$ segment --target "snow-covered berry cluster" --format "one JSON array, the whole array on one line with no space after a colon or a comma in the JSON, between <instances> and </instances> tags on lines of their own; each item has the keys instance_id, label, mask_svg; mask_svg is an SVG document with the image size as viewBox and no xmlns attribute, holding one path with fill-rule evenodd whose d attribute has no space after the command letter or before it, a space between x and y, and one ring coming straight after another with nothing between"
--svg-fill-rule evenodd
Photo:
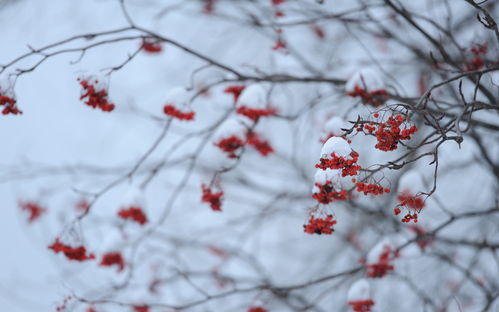
<instances>
[{"instance_id":1,"label":"snow-covered berry cluster","mask_svg":"<svg viewBox=\"0 0 499 312\"><path fill-rule=\"evenodd\" d=\"M183 87L177 87L172 89L167 93L166 98L166 105L164 105L163 110L164 114L176 119L186 121L190 121L194 120L195 115L194 111L190 110L190 100L191 94Z\"/></svg>"},{"instance_id":2,"label":"snow-covered berry cluster","mask_svg":"<svg viewBox=\"0 0 499 312\"><path fill-rule=\"evenodd\" d=\"M144 51L150 54L154 54L162 52L163 48L161 43L157 40L152 38L144 38L141 44Z\"/></svg>"},{"instance_id":3,"label":"snow-covered berry cluster","mask_svg":"<svg viewBox=\"0 0 499 312\"><path fill-rule=\"evenodd\" d=\"M355 98L360 98L363 104L368 105L375 107L382 106L387 100L389 95L384 86L383 81L375 71L369 69L365 69L357 72L348 80L346 86L345 85L346 95Z\"/></svg>"},{"instance_id":4,"label":"snow-covered berry cluster","mask_svg":"<svg viewBox=\"0 0 499 312\"><path fill-rule=\"evenodd\" d=\"M361 166L357 164L359 154L351 149L347 141L341 138L336 137L332 137L324 144L321 152L322 156L319 160L319 163L315 165L315 167L323 170L330 169L340 169L342 177L349 176L353 176L358 174L358 172L361 168Z\"/></svg>"},{"instance_id":5,"label":"snow-covered berry cluster","mask_svg":"<svg viewBox=\"0 0 499 312\"><path fill-rule=\"evenodd\" d=\"M110 112L115 109L115 105L110 102L108 96L107 85L101 80L97 78L93 77L81 77L77 79L82 88L82 92L79 100L84 100L85 104L93 108L98 108L105 112Z\"/></svg>"}]
</instances>

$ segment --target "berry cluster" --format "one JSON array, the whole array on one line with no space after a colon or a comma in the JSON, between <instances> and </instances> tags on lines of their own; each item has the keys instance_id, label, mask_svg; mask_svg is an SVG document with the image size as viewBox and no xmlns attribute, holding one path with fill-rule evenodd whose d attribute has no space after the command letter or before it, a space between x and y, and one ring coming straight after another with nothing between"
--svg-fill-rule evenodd
<instances>
[{"instance_id":1,"label":"berry cluster","mask_svg":"<svg viewBox=\"0 0 499 312\"><path fill-rule=\"evenodd\" d=\"M418 221L418 214L416 213L412 213L408 212L402 219L401 221L404 223L410 223L412 220L415 223L419 222Z\"/></svg>"},{"instance_id":2,"label":"berry cluster","mask_svg":"<svg viewBox=\"0 0 499 312\"><path fill-rule=\"evenodd\" d=\"M205 186L207 185L204 184L200 187L202 187L202 197L201 202L208 203L213 211L221 211L221 199L224 193L223 191L219 192L213 193L211 189Z\"/></svg>"},{"instance_id":3,"label":"berry cluster","mask_svg":"<svg viewBox=\"0 0 499 312\"><path fill-rule=\"evenodd\" d=\"M359 155L356 151L351 151L349 160L344 158L345 157L338 156L334 153L330 153L330 157L324 158L320 158L320 163L315 165L315 167L323 170L330 169L342 169L342 177L349 176L353 176L358 174L358 171L362 168L357 163Z\"/></svg>"},{"instance_id":4,"label":"berry cluster","mask_svg":"<svg viewBox=\"0 0 499 312\"><path fill-rule=\"evenodd\" d=\"M484 60L480 57L474 57L473 59L465 64L465 70L468 71L475 71L480 69L484 67L485 63Z\"/></svg>"},{"instance_id":5,"label":"berry cluster","mask_svg":"<svg viewBox=\"0 0 499 312\"><path fill-rule=\"evenodd\" d=\"M223 152L227 153L229 158L238 158L238 155L235 153L239 150L245 145L245 141L234 135L229 137L222 139L215 143L213 144L222 150Z\"/></svg>"},{"instance_id":6,"label":"berry cluster","mask_svg":"<svg viewBox=\"0 0 499 312\"><path fill-rule=\"evenodd\" d=\"M236 113L247 117L253 121L256 122L261 117L273 115L276 113L276 109L272 108L264 109L255 109L242 105L237 108Z\"/></svg>"},{"instance_id":7,"label":"berry cluster","mask_svg":"<svg viewBox=\"0 0 499 312\"><path fill-rule=\"evenodd\" d=\"M285 2L287 0L271 0L272 5L275 6L279 5Z\"/></svg>"},{"instance_id":8,"label":"berry cluster","mask_svg":"<svg viewBox=\"0 0 499 312\"><path fill-rule=\"evenodd\" d=\"M405 215L401 221L404 223L409 223L412 221L416 223L418 222L418 213L425 207L425 203L423 199L419 196L415 196L408 190L404 190L399 194L398 198L399 204L394 210L394 214L397 215L401 213L400 205L409 208L410 211Z\"/></svg>"},{"instance_id":9,"label":"berry cluster","mask_svg":"<svg viewBox=\"0 0 499 312\"><path fill-rule=\"evenodd\" d=\"M174 106L170 104L164 106L163 110L165 114L177 119L181 120L190 121L194 120L195 112L183 112L179 110Z\"/></svg>"},{"instance_id":10,"label":"berry cluster","mask_svg":"<svg viewBox=\"0 0 499 312\"><path fill-rule=\"evenodd\" d=\"M322 204L326 204L330 203L335 200L347 200L348 196L348 194L346 190L342 190L338 191L335 190L331 181L326 181L326 183L324 184L315 183L315 185L319 190L320 191L315 193L311 196Z\"/></svg>"},{"instance_id":11,"label":"berry cluster","mask_svg":"<svg viewBox=\"0 0 499 312\"><path fill-rule=\"evenodd\" d=\"M95 259L95 258L94 254L90 253L91 254L87 254L86 248L84 246L72 247L68 245L61 243L59 239L57 237L55 241L52 245L51 244L48 248L53 250L56 253L62 252L69 260L80 261L84 261L88 260Z\"/></svg>"},{"instance_id":12,"label":"berry cluster","mask_svg":"<svg viewBox=\"0 0 499 312\"><path fill-rule=\"evenodd\" d=\"M21 210L26 211L29 213L28 222L31 223L38 219L39 218L46 212L46 209L41 206L37 203L33 202L20 202L19 205L21 209Z\"/></svg>"},{"instance_id":13,"label":"berry cluster","mask_svg":"<svg viewBox=\"0 0 499 312\"><path fill-rule=\"evenodd\" d=\"M105 112L109 112L114 111L115 105L110 103L108 97L108 91L104 88L99 89L96 84L100 82L97 80L95 80L95 84L87 80L78 78L78 80L83 89L83 93L80 97L80 101L86 99L84 103L89 106L93 108L99 108Z\"/></svg>"},{"instance_id":14,"label":"berry cluster","mask_svg":"<svg viewBox=\"0 0 499 312\"><path fill-rule=\"evenodd\" d=\"M475 44L470 50L473 55L474 55L473 59L468 62L465 63L465 70L468 71L473 71L478 70L484 67L485 63L483 57L487 54L488 50L488 48L487 44Z\"/></svg>"},{"instance_id":15,"label":"berry cluster","mask_svg":"<svg viewBox=\"0 0 499 312\"><path fill-rule=\"evenodd\" d=\"M357 131L361 131L365 129L371 134L375 134L377 141L375 148L384 151L392 151L397 149L399 142L403 140L410 140L412 135L419 129L415 126L412 126L408 128L404 129L400 129L401 125L407 120L401 115L394 116L390 116L386 122L381 122L377 124L377 130L374 126L373 121L369 124L364 125L360 125L357 127Z\"/></svg>"},{"instance_id":16,"label":"berry cluster","mask_svg":"<svg viewBox=\"0 0 499 312\"><path fill-rule=\"evenodd\" d=\"M248 310L248 312L268 312L268 310L261 307L249 307Z\"/></svg>"},{"instance_id":17,"label":"berry cluster","mask_svg":"<svg viewBox=\"0 0 499 312\"><path fill-rule=\"evenodd\" d=\"M133 306L133 308L134 312L149 312L150 309L149 306L145 305L139 305L141 306L136 305L138 306Z\"/></svg>"},{"instance_id":18,"label":"berry cluster","mask_svg":"<svg viewBox=\"0 0 499 312\"><path fill-rule=\"evenodd\" d=\"M252 307L248 308L247 312L268 312L268 310L263 308L259 306L254 306L256 307Z\"/></svg>"},{"instance_id":19,"label":"berry cluster","mask_svg":"<svg viewBox=\"0 0 499 312\"><path fill-rule=\"evenodd\" d=\"M142 42L142 49L146 52L151 54L160 53L163 49L161 43L156 40L146 39L145 38Z\"/></svg>"},{"instance_id":20,"label":"berry cluster","mask_svg":"<svg viewBox=\"0 0 499 312\"><path fill-rule=\"evenodd\" d=\"M135 206L131 206L127 209L122 209L118 212L118 216L123 219L129 219L140 224L141 225L145 225L148 221L146 216L142 210L141 207Z\"/></svg>"},{"instance_id":21,"label":"berry cluster","mask_svg":"<svg viewBox=\"0 0 499 312\"><path fill-rule=\"evenodd\" d=\"M277 17L283 17L285 16L284 12L280 10L276 10L275 14L273 14Z\"/></svg>"},{"instance_id":22,"label":"berry cluster","mask_svg":"<svg viewBox=\"0 0 499 312\"><path fill-rule=\"evenodd\" d=\"M121 253L117 252L110 252L103 255L100 264L102 266L110 266L117 265L118 269L118 273L119 272L123 271L125 266L125 262Z\"/></svg>"},{"instance_id":23,"label":"berry cluster","mask_svg":"<svg viewBox=\"0 0 499 312\"><path fill-rule=\"evenodd\" d=\"M367 105L372 105L370 106L377 107L383 105L388 98L388 93L387 91L383 89L370 91L365 90L358 85L355 85L354 90L350 92L347 93L348 96L353 97L360 97L363 103Z\"/></svg>"},{"instance_id":24,"label":"berry cluster","mask_svg":"<svg viewBox=\"0 0 499 312\"><path fill-rule=\"evenodd\" d=\"M370 299L366 299L368 300L350 301L347 303L352 306L352 310L355 312L370 312L373 305L374 305L374 301Z\"/></svg>"},{"instance_id":25,"label":"berry cluster","mask_svg":"<svg viewBox=\"0 0 499 312\"><path fill-rule=\"evenodd\" d=\"M272 50L278 51L281 50L285 51L286 49L286 42L281 39L278 39L275 44L272 48Z\"/></svg>"},{"instance_id":26,"label":"berry cluster","mask_svg":"<svg viewBox=\"0 0 499 312\"><path fill-rule=\"evenodd\" d=\"M235 86L230 86L225 89L224 92L225 93L232 94L234 99L234 102L236 102L244 89L245 89L245 86L241 85L233 85Z\"/></svg>"},{"instance_id":27,"label":"berry cluster","mask_svg":"<svg viewBox=\"0 0 499 312\"><path fill-rule=\"evenodd\" d=\"M21 112L16 106L16 101L14 98L4 95L0 93L0 106L4 106L2 113L3 115L14 114L12 115L22 114L22 110Z\"/></svg>"},{"instance_id":28,"label":"berry cluster","mask_svg":"<svg viewBox=\"0 0 499 312\"><path fill-rule=\"evenodd\" d=\"M402 219L401 221L404 223L409 223L413 220L416 224L418 221L418 215L415 211L414 213L408 212ZM394 213L395 215L399 215L401 213L401 209L399 207L395 207L397 208L394 208Z\"/></svg>"},{"instance_id":29,"label":"berry cluster","mask_svg":"<svg viewBox=\"0 0 499 312\"><path fill-rule=\"evenodd\" d=\"M310 216L310 218L307 225L303 225L304 229L304 233L305 232L309 234L320 234L318 235L324 234L329 235L327 234L332 234L334 231L333 227L337 222L338 221L334 220L332 215L329 215L325 218L315 218L314 216Z\"/></svg>"},{"instance_id":30,"label":"berry cluster","mask_svg":"<svg viewBox=\"0 0 499 312\"><path fill-rule=\"evenodd\" d=\"M391 263L397 256L390 246L384 246L383 251L379 256L377 263L369 263L365 265L367 270L367 276L371 278L379 278L383 277L390 271L394 270L394 266Z\"/></svg>"},{"instance_id":31,"label":"berry cluster","mask_svg":"<svg viewBox=\"0 0 499 312\"><path fill-rule=\"evenodd\" d=\"M398 199L399 202L401 206L405 206L410 208L411 209L416 210L420 210L425 207L425 203L423 199L419 196L412 195L410 191L406 190L404 190L399 194Z\"/></svg>"},{"instance_id":32,"label":"berry cluster","mask_svg":"<svg viewBox=\"0 0 499 312\"><path fill-rule=\"evenodd\" d=\"M239 137L235 135L222 139L213 144L229 155L228 158L238 158L237 152L246 145L249 145L256 149L261 155L265 157L274 152L272 147L269 142L261 139L257 133L250 131L248 131L244 140Z\"/></svg>"},{"instance_id":33,"label":"berry cluster","mask_svg":"<svg viewBox=\"0 0 499 312\"><path fill-rule=\"evenodd\" d=\"M391 189L387 188L383 188L381 185L375 184L367 184L362 182L358 182L357 184L356 182L356 191L365 193L363 194L366 195L370 194L375 195L380 195L384 193L389 193Z\"/></svg>"},{"instance_id":34,"label":"berry cluster","mask_svg":"<svg viewBox=\"0 0 499 312\"><path fill-rule=\"evenodd\" d=\"M261 140L257 133L250 131L249 131L247 135L247 144L248 144L256 149L262 156L266 156L274 152L273 148L270 145L268 141Z\"/></svg>"}]
</instances>

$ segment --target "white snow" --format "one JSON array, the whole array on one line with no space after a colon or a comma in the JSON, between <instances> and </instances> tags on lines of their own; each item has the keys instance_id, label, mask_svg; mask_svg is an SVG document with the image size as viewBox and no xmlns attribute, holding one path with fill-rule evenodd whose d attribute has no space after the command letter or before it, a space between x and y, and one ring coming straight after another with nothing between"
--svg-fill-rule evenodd
<instances>
[{"instance_id":1,"label":"white snow","mask_svg":"<svg viewBox=\"0 0 499 312\"><path fill-rule=\"evenodd\" d=\"M189 106L191 95L189 91L187 91L185 87L178 86L168 91L165 97L165 104L169 105L173 105L175 108L180 109L184 108Z\"/></svg>"},{"instance_id":2,"label":"white snow","mask_svg":"<svg viewBox=\"0 0 499 312\"><path fill-rule=\"evenodd\" d=\"M338 179L341 175L341 170L333 169L325 169L327 170L318 169L315 174L314 178L314 182L317 183L321 184L325 184L328 180L334 183L339 181L339 179Z\"/></svg>"},{"instance_id":3,"label":"white snow","mask_svg":"<svg viewBox=\"0 0 499 312\"><path fill-rule=\"evenodd\" d=\"M339 116L332 116L332 117L328 119L324 126L323 135L323 139L324 139L329 135L339 136L343 135L344 131L340 129L345 128L349 128L349 124L342 118Z\"/></svg>"},{"instance_id":4,"label":"white snow","mask_svg":"<svg viewBox=\"0 0 499 312\"><path fill-rule=\"evenodd\" d=\"M242 92L237 102L237 106L245 106L249 108L256 109L266 109L266 102L267 93L264 87L259 84L254 84L245 88Z\"/></svg>"},{"instance_id":5,"label":"white snow","mask_svg":"<svg viewBox=\"0 0 499 312\"><path fill-rule=\"evenodd\" d=\"M324 157L329 158L331 153L335 153L337 156L346 157L352 152L352 150L348 142L342 138L338 137L332 137L325 142L322 148L321 153L321 157Z\"/></svg>"},{"instance_id":6,"label":"white snow","mask_svg":"<svg viewBox=\"0 0 499 312\"><path fill-rule=\"evenodd\" d=\"M278 68L280 74L298 75L302 73L303 71L303 65L294 57L292 55L280 53L273 53L273 59L275 63L276 68ZM279 21L283 22L283 20Z\"/></svg>"},{"instance_id":7,"label":"white snow","mask_svg":"<svg viewBox=\"0 0 499 312\"><path fill-rule=\"evenodd\" d=\"M5 77L2 77L0 80L0 94L6 96L13 98L15 98L13 90L13 86L14 87L11 81Z\"/></svg>"},{"instance_id":8,"label":"white snow","mask_svg":"<svg viewBox=\"0 0 499 312\"><path fill-rule=\"evenodd\" d=\"M317 170L314 177L314 184L312 189L312 193L316 193L320 191L318 187L315 184L315 183L323 185L327 182L325 181L331 181L331 182L336 190L342 189L341 184L341 170L333 169L328 169L324 170L320 169L317 169Z\"/></svg>"},{"instance_id":9,"label":"white snow","mask_svg":"<svg viewBox=\"0 0 499 312\"><path fill-rule=\"evenodd\" d=\"M361 279L352 284L347 294L347 301L350 302L369 300L371 299L371 295L370 288L368 281L365 279Z\"/></svg>"},{"instance_id":10,"label":"white snow","mask_svg":"<svg viewBox=\"0 0 499 312\"><path fill-rule=\"evenodd\" d=\"M222 139L227 138L232 136L236 136L241 139L245 140L248 129L245 125L240 118L230 118L225 121L222 124L216 131L213 137L214 141L217 142Z\"/></svg>"},{"instance_id":11,"label":"white snow","mask_svg":"<svg viewBox=\"0 0 499 312\"><path fill-rule=\"evenodd\" d=\"M494 86L499 86L499 73L498 71L494 71L487 74L490 81Z\"/></svg>"},{"instance_id":12,"label":"white snow","mask_svg":"<svg viewBox=\"0 0 499 312\"><path fill-rule=\"evenodd\" d=\"M143 190L137 185L130 185L124 193L122 197L121 206L117 208L123 208L133 206L138 206L142 208L144 208L146 204L146 198Z\"/></svg>"},{"instance_id":13,"label":"white snow","mask_svg":"<svg viewBox=\"0 0 499 312\"><path fill-rule=\"evenodd\" d=\"M357 85L366 90L369 91L384 89L385 87L382 79L378 72L373 69L363 69L353 74L351 78L346 82L345 90L348 92L354 91L355 86Z\"/></svg>"}]
</instances>

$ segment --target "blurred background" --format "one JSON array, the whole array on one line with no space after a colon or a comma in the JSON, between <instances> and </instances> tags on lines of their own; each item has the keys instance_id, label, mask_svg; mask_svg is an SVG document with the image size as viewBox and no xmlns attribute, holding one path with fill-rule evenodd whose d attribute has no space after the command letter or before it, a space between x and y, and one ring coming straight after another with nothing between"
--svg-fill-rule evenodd
<instances>
[{"instance_id":1,"label":"blurred background","mask_svg":"<svg viewBox=\"0 0 499 312\"><path fill-rule=\"evenodd\" d=\"M353 283L367 274L359 259L365 259L374 246L388 238L393 249L403 246L394 271L384 278L368 280L375 311L493 311L499 295L497 194L499 165L497 69L480 75L480 80L457 79L431 93L435 100L419 111L416 104L433 85L467 71L498 67L496 29L488 29L475 18L480 11L467 1L376 1L162 0L5 1L0 2L0 90L15 97L22 115L0 115L0 247L0 310L9 312L40 311L145 311L136 308L147 307L152 311L246 311L251 307L263 307L269 311L351 311L346 294ZM376 171L372 177L364 170L358 178L392 189L390 193L374 197L357 192L350 176L341 179L342 187L352 192L348 200L320 206L311 196L323 139L331 134L327 122L338 116L343 123L337 136L346 135L363 168ZM374 148L377 138L348 131L360 118L373 122L375 112L385 118L394 113L404 113L419 130L407 146L387 153ZM235 112L236 100L224 90L230 86L256 86L265 94L265 104L278 112L255 122L242 121ZM215 146L217 140L233 134L234 128L226 125L230 119L250 128L273 148L267 156L248 146L233 160ZM392 210L400 204L398 197L404 189L429 193L417 225L428 237L400 221ZM79 79L98 79L116 108L111 113L85 106ZM386 89L391 96L378 107L348 95L344 86L360 72L365 89ZM196 113L192 122L169 118L162 110L177 87L186 88L187 104L182 107ZM72 246L84 246L97 257L90 261L72 261L48 248L57 237ZM302 230L311 215L333 215L338 222L332 235L309 235ZM202 183L223 192L222 211L214 211L202 199ZM118 210L139 205L149 221L145 226L117 217ZM112 251L123 254L125 270L100 265L102 255ZM488 46L480 67L470 50L476 43ZM31 223L23 203L36 203L43 211ZM498 14L497 1L479 3L493 17ZM145 38L161 46L158 52L144 50ZM461 144L443 134L464 136ZM435 172L434 152L438 151L438 176ZM409 15L423 31L419 30L403 16ZM92 204L87 214L81 202ZM405 161L428 152L417 161Z\"/></svg>"}]
</instances>

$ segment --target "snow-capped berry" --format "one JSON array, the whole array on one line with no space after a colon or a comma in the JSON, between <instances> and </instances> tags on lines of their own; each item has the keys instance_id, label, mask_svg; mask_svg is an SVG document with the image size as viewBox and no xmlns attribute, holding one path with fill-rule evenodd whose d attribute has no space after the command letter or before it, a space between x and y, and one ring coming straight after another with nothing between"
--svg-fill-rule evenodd
<instances>
[{"instance_id":1,"label":"snow-capped berry","mask_svg":"<svg viewBox=\"0 0 499 312\"><path fill-rule=\"evenodd\" d=\"M238 102L236 101L240 98L239 97L245 88L245 86L243 85L233 85L231 86L230 86L225 89L224 88L224 93L232 94L233 96L234 102Z\"/></svg>"},{"instance_id":2,"label":"snow-capped berry","mask_svg":"<svg viewBox=\"0 0 499 312\"><path fill-rule=\"evenodd\" d=\"M150 54L154 54L159 53L163 50L162 44L156 39L152 38L144 38L142 42L142 49L146 52Z\"/></svg>"},{"instance_id":3,"label":"snow-capped berry","mask_svg":"<svg viewBox=\"0 0 499 312\"><path fill-rule=\"evenodd\" d=\"M23 113L17 108L16 103L17 101L12 97L10 97L1 93L1 90L0 93L0 106L5 106L2 110L2 114L4 115L11 114L15 115Z\"/></svg>"},{"instance_id":4,"label":"snow-capped berry","mask_svg":"<svg viewBox=\"0 0 499 312\"><path fill-rule=\"evenodd\" d=\"M165 105L163 108L163 112L167 115L180 120L190 121L194 120L195 114L190 108L190 100L191 96L189 92L183 87L175 87L169 91L166 95L165 100Z\"/></svg>"},{"instance_id":5,"label":"snow-capped berry","mask_svg":"<svg viewBox=\"0 0 499 312\"><path fill-rule=\"evenodd\" d=\"M348 80L345 86L346 92L353 92L356 86L358 86L365 90L370 91L384 89L385 85L382 78L376 70L369 68L364 68L354 73Z\"/></svg>"},{"instance_id":6,"label":"snow-capped berry","mask_svg":"<svg viewBox=\"0 0 499 312\"><path fill-rule=\"evenodd\" d=\"M365 279L360 279L353 284L350 288L347 295L347 303L352 306L353 312L371 312L371 307L375 304L371 297L370 287L368 281Z\"/></svg>"},{"instance_id":7,"label":"snow-capped berry","mask_svg":"<svg viewBox=\"0 0 499 312\"><path fill-rule=\"evenodd\" d=\"M236 136L232 135L234 136L227 137L222 139L215 143L213 144L216 146L226 153L228 158L238 158L238 155L235 153L238 151L245 145L245 141L242 140Z\"/></svg>"},{"instance_id":8,"label":"snow-capped berry","mask_svg":"<svg viewBox=\"0 0 499 312\"><path fill-rule=\"evenodd\" d=\"M341 157L345 157L349 156L352 151L351 147L345 139L338 137L330 137L324 144L321 150L321 157L328 157L333 153L338 156Z\"/></svg>"},{"instance_id":9,"label":"snow-capped berry","mask_svg":"<svg viewBox=\"0 0 499 312\"><path fill-rule=\"evenodd\" d=\"M424 188L424 182L421 174L415 170L409 170L402 175L399 181L398 190L398 194L397 198L398 202L398 206L395 208L394 213L396 215L400 214L401 210L399 207L406 207L407 212L402 219L402 222L406 223L410 223L412 221L416 223L418 222L418 214L425 206L425 202L422 196L418 195Z\"/></svg>"},{"instance_id":10,"label":"snow-capped berry","mask_svg":"<svg viewBox=\"0 0 499 312\"><path fill-rule=\"evenodd\" d=\"M341 129L345 129L349 128L349 126L347 122L342 118L338 116L333 116L328 119L324 125L323 132L322 130L321 142L324 143L330 138L336 136L336 137L340 137L344 135L344 131Z\"/></svg>"},{"instance_id":11,"label":"snow-capped berry","mask_svg":"<svg viewBox=\"0 0 499 312\"><path fill-rule=\"evenodd\" d=\"M267 104L267 93L264 87L258 84L254 84L244 89L237 100L236 113L244 116L251 120L252 122L256 122L261 117L273 115L277 112L275 108L269 107Z\"/></svg>"},{"instance_id":12,"label":"snow-capped berry","mask_svg":"<svg viewBox=\"0 0 499 312\"><path fill-rule=\"evenodd\" d=\"M362 168L357 163L359 154L351 149L349 143L342 138L336 137L331 137L323 146L321 152L321 157L315 167L323 170L330 169L342 169L342 177L357 175L359 170Z\"/></svg>"},{"instance_id":13,"label":"snow-capped berry","mask_svg":"<svg viewBox=\"0 0 499 312\"><path fill-rule=\"evenodd\" d=\"M98 108L105 112L110 112L114 110L115 106L114 104L110 103L108 96L107 85L102 79L100 80L92 76L86 77L81 77L77 79L83 89L81 93L80 100L85 100L84 103L89 106L93 108Z\"/></svg>"},{"instance_id":14,"label":"snow-capped berry","mask_svg":"<svg viewBox=\"0 0 499 312\"><path fill-rule=\"evenodd\" d=\"M369 69L364 69L357 72L347 81L345 88L347 95L353 97L360 97L363 103L376 107L382 105L386 101L388 97L388 93L385 89L383 81L376 71Z\"/></svg>"},{"instance_id":15,"label":"snow-capped berry","mask_svg":"<svg viewBox=\"0 0 499 312\"><path fill-rule=\"evenodd\" d=\"M146 305L137 305L133 306L133 308L134 312L148 312L150 311L150 307Z\"/></svg>"},{"instance_id":16,"label":"snow-capped berry","mask_svg":"<svg viewBox=\"0 0 499 312\"><path fill-rule=\"evenodd\" d=\"M325 169L327 170L317 169L314 179L314 186L312 190L312 197L317 200L321 204L327 204L332 202L336 200L346 200L348 197L348 192L344 189L343 189L340 181L341 177L341 170Z\"/></svg>"},{"instance_id":17,"label":"snow-capped berry","mask_svg":"<svg viewBox=\"0 0 499 312\"><path fill-rule=\"evenodd\" d=\"M393 246L391 242L387 239L383 239L377 244L372 248L368 254L367 259L365 265L367 269L367 276L371 278L379 278L383 277L390 271L394 270L394 266L392 262L398 255Z\"/></svg>"},{"instance_id":18,"label":"snow-capped berry","mask_svg":"<svg viewBox=\"0 0 499 312\"><path fill-rule=\"evenodd\" d=\"M16 104L17 102L13 89L13 84L7 79L2 79L0 82L0 106L3 106L2 113L3 115L14 114L12 115L22 114L22 111L19 110Z\"/></svg>"},{"instance_id":19,"label":"snow-capped berry","mask_svg":"<svg viewBox=\"0 0 499 312\"><path fill-rule=\"evenodd\" d=\"M317 200L320 204L328 204L336 200L336 201L343 200L347 200L348 198L348 192L345 190L335 190L332 184L328 183L324 184L320 184L316 183L315 186L319 190L313 194L312 197ZM331 181L326 181L329 182Z\"/></svg>"},{"instance_id":20,"label":"snow-capped berry","mask_svg":"<svg viewBox=\"0 0 499 312\"><path fill-rule=\"evenodd\" d=\"M273 148L272 147L268 141L264 140L261 139L259 135L255 132L251 131L249 131L247 135L247 144L253 147L264 157L274 152Z\"/></svg>"},{"instance_id":21,"label":"snow-capped berry","mask_svg":"<svg viewBox=\"0 0 499 312\"><path fill-rule=\"evenodd\" d=\"M268 310L263 308L264 307L256 306L252 306L254 307L249 307L247 311L248 312L269 312Z\"/></svg>"},{"instance_id":22,"label":"snow-capped berry","mask_svg":"<svg viewBox=\"0 0 499 312\"><path fill-rule=\"evenodd\" d=\"M183 112L179 110L172 105L165 105L163 109L163 110L165 114L177 119L182 120L189 121L194 120L195 112Z\"/></svg>"},{"instance_id":23,"label":"snow-capped berry","mask_svg":"<svg viewBox=\"0 0 499 312\"><path fill-rule=\"evenodd\" d=\"M233 118L227 120L219 127L214 135L214 145L216 146L222 151L227 154L227 157L232 158L238 158L239 154L241 150L244 146L246 142L246 138L248 130L244 123L237 119Z\"/></svg>"}]
</instances>

